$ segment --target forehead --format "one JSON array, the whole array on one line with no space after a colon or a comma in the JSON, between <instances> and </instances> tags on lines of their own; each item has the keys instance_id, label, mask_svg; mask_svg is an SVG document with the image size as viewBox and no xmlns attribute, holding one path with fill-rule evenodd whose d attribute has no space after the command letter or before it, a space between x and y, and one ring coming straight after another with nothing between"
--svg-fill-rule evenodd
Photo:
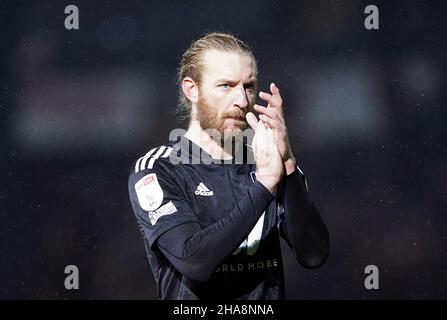
<instances>
[{"instance_id":1,"label":"forehead","mask_svg":"<svg viewBox=\"0 0 447 320\"><path fill-rule=\"evenodd\" d=\"M202 62L204 67L202 74L204 80L228 79L231 80L240 80L244 81L252 78L256 78L256 66L253 60L249 55L237 53L214 50L209 50L204 53Z\"/></svg>"}]
</instances>

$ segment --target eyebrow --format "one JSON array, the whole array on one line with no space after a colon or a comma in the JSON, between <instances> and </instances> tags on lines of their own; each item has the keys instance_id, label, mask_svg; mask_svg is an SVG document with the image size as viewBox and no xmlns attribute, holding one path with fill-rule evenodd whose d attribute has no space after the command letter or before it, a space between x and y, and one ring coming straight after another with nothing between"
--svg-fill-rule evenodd
<instances>
[{"instance_id":1,"label":"eyebrow","mask_svg":"<svg viewBox=\"0 0 447 320\"><path fill-rule=\"evenodd\" d=\"M234 83L239 81L228 79L223 78L218 80L215 82L217 83L225 82ZM256 78L250 78L246 83L245 81L244 85L255 85L257 82Z\"/></svg>"}]
</instances>

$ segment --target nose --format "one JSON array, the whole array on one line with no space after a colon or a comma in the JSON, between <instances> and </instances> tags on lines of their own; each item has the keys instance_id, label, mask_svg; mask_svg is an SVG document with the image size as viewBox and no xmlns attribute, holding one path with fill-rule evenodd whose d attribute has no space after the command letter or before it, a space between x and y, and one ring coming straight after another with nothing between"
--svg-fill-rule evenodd
<instances>
[{"instance_id":1,"label":"nose","mask_svg":"<svg viewBox=\"0 0 447 320\"><path fill-rule=\"evenodd\" d=\"M245 89L243 86L239 86L236 91L236 95L234 103L237 106L242 109L247 107L249 103L247 94L246 93Z\"/></svg>"}]
</instances>

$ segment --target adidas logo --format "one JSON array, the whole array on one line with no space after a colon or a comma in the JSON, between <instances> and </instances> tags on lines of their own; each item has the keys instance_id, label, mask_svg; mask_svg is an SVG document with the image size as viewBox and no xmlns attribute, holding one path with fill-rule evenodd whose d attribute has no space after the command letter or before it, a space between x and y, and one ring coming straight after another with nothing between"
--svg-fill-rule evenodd
<instances>
[{"instance_id":1,"label":"adidas logo","mask_svg":"<svg viewBox=\"0 0 447 320\"><path fill-rule=\"evenodd\" d=\"M210 196L214 195L213 191L211 191L201 182L197 187L196 191L195 192L196 195L206 196Z\"/></svg>"}]
</instances>

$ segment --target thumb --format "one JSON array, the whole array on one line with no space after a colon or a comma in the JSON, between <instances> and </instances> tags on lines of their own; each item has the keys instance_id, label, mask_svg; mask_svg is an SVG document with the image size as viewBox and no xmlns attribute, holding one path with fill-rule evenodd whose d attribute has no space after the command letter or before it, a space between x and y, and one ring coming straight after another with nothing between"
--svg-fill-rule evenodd
<instances>
[{"instance_id":1,"label":"thumb","mask_svg":"<svg viewBox=\"0 0 447 320\"><path fill-rule=\"evenodd\" d=\"M256 132L256 128L258 123L258 121L256 117L252 112L248 112L246 116L246 119L251 128Z\"/></svg>"}]
</instances>

